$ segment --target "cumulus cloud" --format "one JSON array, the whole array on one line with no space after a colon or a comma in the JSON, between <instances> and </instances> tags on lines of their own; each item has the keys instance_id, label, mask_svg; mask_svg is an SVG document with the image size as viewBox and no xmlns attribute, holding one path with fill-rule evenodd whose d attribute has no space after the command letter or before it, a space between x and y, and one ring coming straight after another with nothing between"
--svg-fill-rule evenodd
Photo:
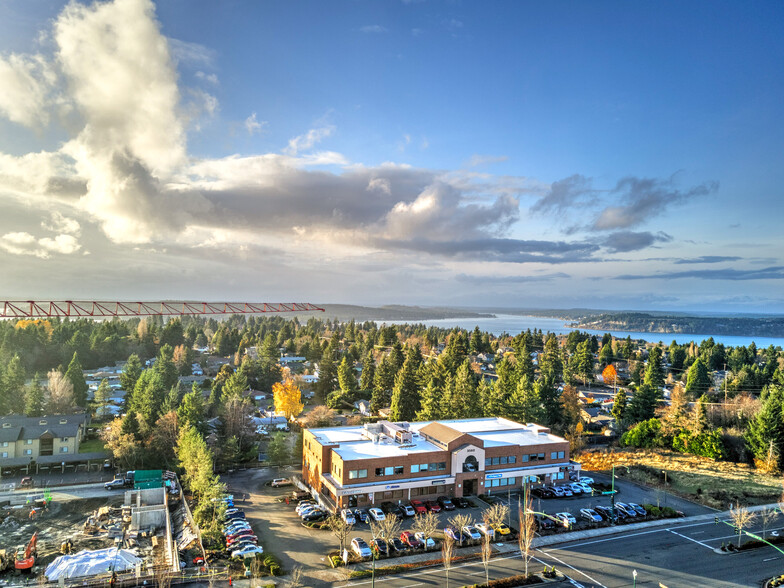
<instances>
[{"instance_id":1,"label":"cumulus cloud","mask_svg":"<svg viewBox=\"0 0 784 588\"><path fill-rule=\"evenodd\" d=\"M298 154L302 151L306 151L310 149L318 143L333 134L335 127L331 125L327 125L319 128L315 128L310 130L306 133L290 139L287 147L283 153L294 156Z\"/></svg>"},{"instance_id":2,"label":"cumulus cloud","mask_svg":"<svg viewBox=\"0 0 784 588\"><path fill-rule=\"evenodd\" d=\"M367 186L367 190L371 192L374 191L379 191L391 196L391 186L390 181L386 178L372 178L369 182Z\"/></svg>"},{"instance_id":3,"label":"cumulus cloud","mask_svg":"<svg viewBox=\"0 0 784 588\"><path fill-rule=\"evenodd\" d=\"M32 256L47 260L53 254L70 255L80 250L81 246L74 235L61 234L54 237L45 237L38 239L28 232L11 232L0 236L0 248L11 254Z\"/></svg>"},{"instance_id":4,"label":"cumulus cloud","mask_svg":"<svg viewBox=\"0 0 784 588\"><path fill-rule=\"evenodd\" d=\"M71 235L79 235L81 227L78 221L74 219L66 217L60 212L55 211L51 215L49 220L42 220L41 227L49 231Z\"/></svg>"},{"instance_id":5,"label":"cumulus cloud","mask_svg":"<svg viewBox=\"0 0 784 588\"><path fill-rule=\"evenodd\" d=\"M43 127L49 122L48 104L50 93L54 84L56 76L47 62L41 55L28 56L12 54L7 57L0 56L0 113L4 114L9 120L30 127Z\"/></svg>"}]
</instances>

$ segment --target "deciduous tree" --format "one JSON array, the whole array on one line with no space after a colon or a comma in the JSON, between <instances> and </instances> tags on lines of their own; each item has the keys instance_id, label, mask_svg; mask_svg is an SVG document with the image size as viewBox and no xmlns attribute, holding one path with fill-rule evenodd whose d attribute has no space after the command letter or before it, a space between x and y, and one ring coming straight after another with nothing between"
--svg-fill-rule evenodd
<instances>
[{"instance_id":1,"label":"deciduous tree","mask_svg":"<svg viewBox=\"0 0 784 588\"><path fill-rule=\"evenodd\" d=\"M288 378L281 383L275 383L273 386L274 404L276 412L285 416L287 420L297 416L301 413L304 408L301 391L296 385L293 379Z\"/></svg>"}]
</instances>

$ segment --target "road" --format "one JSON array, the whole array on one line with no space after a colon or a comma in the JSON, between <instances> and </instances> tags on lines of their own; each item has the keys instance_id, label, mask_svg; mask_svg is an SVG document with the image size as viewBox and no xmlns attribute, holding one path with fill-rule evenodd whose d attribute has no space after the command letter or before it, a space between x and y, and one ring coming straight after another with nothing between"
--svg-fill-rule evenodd
<instances>
[{"instance_id":1,"label":"road","mask_svg":"<svg viewBox=\"0 0 784 588\"><path fill-rule=\"evenodd\" d=\"M626 533L600 538L561 544L536 550L531 569L541 569L542 565L553 566L565 573L576 583L586 588L611 588L628 587L634 585L633 570L637 571L636 586L657 587L661 584L670 588L705 586L720 588L760 586L764 580L784 571L784 556L770 547L732 554L717 554L714 550L722 544L737 540L737 535L728 525L706 522L674 524L667 527ZM376 579L386 588L406 588L414 586L444 586L444 569L439 568ZM483 582L485 572L481 562L455 566L450 574L450 584L458 586ZM490 565L491 579L521 573L523 564L519 554L511 554L493 560ZM780 516L768 529L783 532L784 517ZM763 534L758 523L749 529L758 534ZM363 581L349 584L358 586L368 584Z\"/></svg>"},{"instance_id":2,"label":"road","mask_svg":"<svg viewBox=\"0 0 784 588\"><path fill-rule=\"evenodd\" d=\"M121 495L123 491L119 490L110 491L105 489L103 483L86 484L54 487L49 489L53 500L59 502L79 499L111 497L115 494ZM12 505L26 503L28 495L38 497L43 495L44 488L31 488L24 490L17 490L10 492L0 492L0 501L10 500Z\"/></svg>"}]
</instances>

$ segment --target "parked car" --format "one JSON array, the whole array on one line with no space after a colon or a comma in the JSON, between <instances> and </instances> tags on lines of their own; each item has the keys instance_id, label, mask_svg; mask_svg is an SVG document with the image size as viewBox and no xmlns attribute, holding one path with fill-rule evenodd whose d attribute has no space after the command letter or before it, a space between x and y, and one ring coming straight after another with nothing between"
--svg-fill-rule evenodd
<instances>
[{"instance_id":1,"label":"parked car","mask_svg":"<svg viewBox=\"0 0 784 588\"><path fill-rule=\"evenodd\" d=\"M389 554L389 548L387 542L383 539L375 539L370 542L371 550L379 556L385 556Z\"/></svg>"},{"instance_id":2,"label":"parked car","mask_svg":"<svg viewBox=\"0 0 784 588\"><path fill-rule=\"evenodd\" d=\"M560 488L563 493L563 497L572 497L574 494L571 489L567 486L563 485L555 487Z\"/></svg>"},{"instance_id":3,"label":"parked car","mask_svg":"<svg viewBox=\"0 0 784 588\"><path fill-rule=\"evenodd\" d=\"M354 514L356 519L363 523L368 523L370 519L368 512L364 509L355 509Z\"/></svg>"},{"instance_id":4,"label":"parked car","mask_svg":"<svg viewBox=\"0 0 784 588\"><path fill-rule=\"evenodd\" d=\"M231 552L231 558L245 557L255 555L263 554L263 548L260 546L254 545L250 545L238 550Z\"/></svg>"},{"instance_id":5,"label":"parked car","mask_svg":"<svg viewBox=\"0 0 784 588\"><path fill-rule=\"evenodd\" d=\"M414 508L412 506L408 505L401 505L401 508L405 517L411 517L415 516L416 512Z\"/></svg>"},{"instance_id":6,"label":"parked car","mask_svg":"<svg viewBox=\"0 0 784 588\"><path fill-rule=\"evenodd\" d=\"M424 503L418 500L410 500L410 506L414 509L416 514L423 514L427 512L427 509Z\"/></svg>"},{"instance_id":7,"label":"parked car","mask_svg":"<svg viewBox=\"0 0 784 588\"><path fill-rule=\"evenodd\" d=\"M251 534L242 535L232 538L231 539L227 538L227 547L231 548L244 542L248 542L257 543L258 541L257 535Z\"/></svg>"},{"instance_id":8,"label":"parked car","mask_svg":"<svg viewBox=\"0 0 784 588\"><path fill-rule=\"evenodd\" d=\"M645 508L635 503L627 503L629 507L635 510L639 516L647 516L648 512L645 509Z\"/></svg>"},{"instance_id":9,"label":"parked car","mask_svg":"<svg viewBox=\"0 0 784 588\"><path fill-rule=\"evenodd\" d=\"M235 541L242 537L255 536L253 529L247 528L249 529L244 529L236 531L230 534L225 535L226 541Z\"/></svg>"},{"instance_id":10,"label":"parked car","mask_svg":"<svg viewBox=\"0 0 784 588\"><path fill-rule=\"evenodd\" d=\"M366 542L360 537L356 537L352 539L351 544L352 551L358 556L362 558L371 557L372 553L370 548Z\"/></svg>"},{"instance_id":11,"label":"parked car","mask_svg":"<svg viewBox=\"0 0 784 588\"><path fill-rule=\"evenodd\" d=\"M341 517L346 524L352 525L356 524L356 520L353 512L349 509L343 509L341 512Z\"/></svg>"},{"instance_id":12,"label":"parked car","mask_svg":"<svg viewBox=\"0 0 784 588\"><path fill-rule=\"evenodd\" d=\"M376 522L385 520L385 515L383 511L379 508L373 507L368 510L370 515Z\"/></svg>"},{"instance_id":13,"label":"parked car","mask_svg":"<svg viewBox=\"0 0 784 588\"><path fill-rule=\"evenodd\" d=\"M533 488L531 491L534 496L547 499L557 497L554 491L547 487L543 486L541 487Z\"/></svg>"},{"instance_id":14,"label":"parked car","mask_svg":"<svg viewBox=\"0 0 784 588\"><path fill-rule=\"evenodd\" d=\"M279 478L277 479L273 479L271 483L272 488L273 487L280 487L285 486L292 485L292 481L290 479L286 478Z\"/></svg>"},{"instance_id":15,"label":"parked car","mask_svg":"<svg viewBox=\"0 0 784 588\"><path fill-rule=\"evenodd\" d=\"M600 505L597 506L593 509L601 516L603 520L608 521L612 519L611 511L610 507Z\"/></svg>"},{"instance_id":16,"label":"parked car","mask_svg":"<svg viewBox=\"0 0 784 588\"><path fill-rule=\"evenodd\" d=\"M310 500L306 500L300 502L295 509L298 515L304 509L308 507L312 507L316 506L316 503Z\"/></svg>"},{"instance_id":17,"label":"parked car","mask_svg":"<svg viewBox=\"0 0 784 588\"><path fill-rule=\"evenodd\" d=\"M398 538L394 538L388 541L390 549L396 552L404 552L408 550L408 546L407 546Z\"/></svg>"},{"instance_id":18,"label":"parked car","mask_svg":"<svg viewBox=\"0 0 784 588\"><path fill-rule=\"evenodd\" d=\"M456 497L452 499L452 501L456 506L456 507L461 509L466 508L470 508L471 504L466 498L462 497Z\"/></svg>"},{"instance_id":19,"label":"parked car","mask_svg":"<svg viewBox=\"0 0 784 588\"><path fill-rule=\"evenodd\" d=\"M615 503L616 510L620 510L629 517L631 518L639 516L639 513L635 509L624 503L620 502Z\"/></svg>"},{"instance_id":20,"label":"parked car","mask_svg":"<svg viewBox=\"0 0 784 588\"><path fill-rule=\"evenodd\" d=\"M393 503L389 502L383 502L380 506L381 510L386 514L394 514L400 518L404 516L402 509L397 505Z\"/></svg>"},{"instance_id":21,"label":"parked car","mask_svg":"<svg viewBox=\"0 0 784 588\"><path fill-rule=\"evenodd\" d=\"M302 520L306 522L313 522L322 520L328 517L329 515L325 510L318 510L310 511L309 513L302 517Z\"/></svg>"},{"instance_id":22,"label":"parked car","mask_svg":"<svg viewBox=\"0 0 784 588\"><path fill-rule=\"evenodd\" d=\"M584 508L580 510L581 517L591 522L596 523L600 522L604 519L593 509L589 508Z\"/></svg>"},{"instance_id":23,"label":"parked car","mask_svg":"<svg viewBox=\"0 0 784 588\"><path fill-rule=\"evenodd\" d=\"M496 534L504 536L510 534L511 530L507 525L503 523L500 523L494 526L493 527L493 531L494 530Z\"/></svg>"},{"instance_id":24,"label":"parked car","mask_svg":"<svg viewBox=\"0 0 784 588\"><path fill-rule=\"evenodd\" d=\"M485 536L489 536L492 540L495 536L495 531L491 528L489 524L482 522L484 523L479 523L475 525L476 529Z\"/></svg>"},{"instance_id":25,"label":"parked car","mask_svg":"<svg viewBox=\"0 0 784 588\"><path fill-rule=\"evenodd\" d=\"M441 507L437 502L430 500L429 500L425 502L425 504L426 508L430 511L436 513L441 512Z\"/></svg>"},{"instance_id":26,"label":"parked car","mask_svg":"<svg viewBox=\"0 0 784 588\"><path fill-rule=\"evenodd\" d=\"M469 525L463 527L462 530L463 534L466 539L477 540L481 539L481 533L473 526Z\"/></svg>"},{"instance_id":27,"label":"parked car","mask_svg":"<svg viewBox=\"0 0 784 588\"><path fill-rule=\"evenodd\" d=\"M425 538L424 533L422 532L416 532L414 537L424 545L426 549L430 549L435 548L436 545L434 539L430 537Z\"/></svg>"},{"instance_id":28,"label":"parked car","mask_svg":"<svg viewBox=\"0 0 784 588\"><path fill-rule=\"evenodd\" d=\"M560 498L565 496L565 493L562 487L558 486L553 486L549 489L553 492L555 496L556 497Z\"/></svg>"},{"instance_id":29,"label":"parked car","mask_svg":"<svg viewBox=\"0 0 784 588\"><path fill-rule=\"evenodd\" d=\"M256 546L257 544L257 540L244 539L234 543L231 545L227 545L227 551L232 552L244 549L244 548Z\"/></svg>"},{"instance_id":30,"label":"parked car","mask_svg":"<svg viewBox=\"0 0 784 588\"><path fill-rule=\"evenodd\" d=\"M555 529L556 524L553 520L548 517L540 515L535 515L535 523L537 531Z\"/></svg>"},{"instance_id":31,"label":"parked car","mask_svg":"<svg viewBox=\"0 0 784 588\"><path fill-rule=\"evenodd\" d=\"M571 491L573 495L582 495L584 492L583 486L575 482L574 482L564 487L567 488Z\"/></svg>"},{"instance_id":32,"label":"parked car","mask_svg":"<svg viewBox=\"0 0 784 588\"><path fill-rule=\"evenodd\" d=\"M444 529L445 536L452 538L456 542L462 543L465 538L461 532L454 527L449 526Z\"/></svg>"},{"instance_id":33,"label":"parked car","mask_svg":"<svg viewBox=\"0 0 784 588\"><path fill-rule=\"evenodd\" d=\"M577 521L574 516L567 512L563 512L559 513L555 513L554 517L562 521L564 527L569 528L577 523Z\"/></svg>"},{"instance_id":34,"label":"parked car","mask_svg":"<svg viewBox=\"0 0 784 588\"><path fill-rule=\"evenodd\" d=\"M594 479L592 477L584 476L580 476L577 481L585 484L592 485L595 483Z\"/></svg>"},{"instance_id":35,"label":"parked car","mask_svg":"<svg viewBox=\"0 0 784 588\"><path fill-rule=\"evenodd\" d=\"M438 504L446 511L455 510L455 506L450 498L442 496L437 498Z\"/></svg>"},{"instance_id":36,"label":"parked car","mask_svg":"<svg viewBox=\"0 0 784 588\"><path fill-rule=\"evenodd\" d=\"M586 483L580 482L576 482L571 485L574 486L580 487L585 494L593 494L593 488L589 485Z\"/></svg>"},{"instance_id":37,"label":"parked car","mask_svg":"<svg viewBox=\"0 0 784 588\"><path fill-rule=\"evenodd\" d=\"M407 531L401 532L400 539L403 543L409 547L414 549L422 547L422 543L416 538L413 532Z\"/></svg>"},{"instance_id":38,"label":"parked car","mask_svg":"<svg viewBox=\"0 0 784 588\"><path fill-rule=\"evenodd\" d=\"M34 486L34 482L33 478L29 476L26 476L21 479L19 486L19 488L33 488ZM125 482L124 478L123 480L123 484Z\"/></svg>"},{"instance_id":39,"label":"parked car","mask_svg":"<svg viewBox=\"0 0 784 588\"><path fill-rule=\"evenodd\" d=\"M238 531L251 528L250 524L244 521L240 524L236 524L228 525L224 527L224 534L234 534Z\"/></svg>"}]
</instances>

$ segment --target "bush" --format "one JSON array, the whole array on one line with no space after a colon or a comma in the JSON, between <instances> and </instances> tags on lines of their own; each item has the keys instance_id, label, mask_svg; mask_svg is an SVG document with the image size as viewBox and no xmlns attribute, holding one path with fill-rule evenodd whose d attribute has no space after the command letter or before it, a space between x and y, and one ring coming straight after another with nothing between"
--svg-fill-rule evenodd
<instances>
[{"instance_id":1,"label":"bush","mask_svg":"<svg viewBox=\"0 0 784 588\"><path fill-rule=\"evenodd\" d=\"M330 562L333 568L336 568L344 565L344 563L342 559L338 556L334 555L329 557Z\"/></svg>"},{"instance_id":2,"label":"bush","mask_svg":"<svg viewBox=\"0 0 784 588\"><path fill-rule=\"evenodd\" d=\"M651 418L651 419L637 423L622 435L620 442L621 446L627 446L643 448L652 448L664 446L661 428L661 423L659 419Z\"/></svg>"},{"instance_id":3,"label":"bush","mask_svg":"<svg viewBox=\"0 0 784 588\"><path fill-rule=\"evenodd\" d=\"M273 565L269 567L269 569L270 575L274 576L278 576L282 575L282 571L280 566L276 565Z\"/></svg>"}]
</instances>

